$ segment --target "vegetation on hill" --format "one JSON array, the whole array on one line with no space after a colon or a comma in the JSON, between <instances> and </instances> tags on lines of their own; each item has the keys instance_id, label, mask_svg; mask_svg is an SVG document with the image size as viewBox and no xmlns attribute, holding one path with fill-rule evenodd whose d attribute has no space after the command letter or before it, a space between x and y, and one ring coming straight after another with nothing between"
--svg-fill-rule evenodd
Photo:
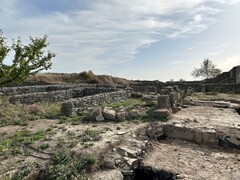
<instances>
[{"instance_id":1,"label":"vegetation on hill","mask_svg":"<svg viewBox=\"0 0 240 180\"><path fill-rule=\"evenodd\" d=\"M118 85L126 85L130 82L127 79L109 76L110 75L96 75L91 71L82 71L84 72L76 73L47 73L37 74L34 76L30 76L26 82L26 83L31 82L33 82L45 84L77 84L81 83L96 84L100 84L113 85L111 86Z\"/></svg>"}]
</instances>

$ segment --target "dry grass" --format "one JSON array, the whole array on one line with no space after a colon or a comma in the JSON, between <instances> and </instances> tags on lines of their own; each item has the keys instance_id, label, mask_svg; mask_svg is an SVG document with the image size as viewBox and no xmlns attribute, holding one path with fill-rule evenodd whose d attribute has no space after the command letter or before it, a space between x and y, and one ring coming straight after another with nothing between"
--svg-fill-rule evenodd
<instances>
[{"instance_id":1,"label":"dry grass","mask_svg":"<svg viewBox=\"0 0 240 180\"><path fill-rule=\"evenodd\" d=\"M109 76L110 75L96 75L91 71L84 71L80 73L73 73L69 74L65 73L50 73L38 74L34 76L29 77L27 81L32 81L49 84L77 84L81 83L96 84L100 84L113 85L111 86L118 85L128 86L129 82L127 79Z\"/></svg>"},{"instance_id":2,"label":"dry grass","mask_svg":"<svg viewBox=\"0 0 240 180\"><path fill-rule=\"evenodd\" d=\"M0 100L0 128L1 126L12 125L19 125L26 126L28 123L28 121L44 118L56 118L60 116L60 107L61 103L45 103L29 105L17 104L10 104L7 97L1 97Z\"/></svg>"}]
</instances>

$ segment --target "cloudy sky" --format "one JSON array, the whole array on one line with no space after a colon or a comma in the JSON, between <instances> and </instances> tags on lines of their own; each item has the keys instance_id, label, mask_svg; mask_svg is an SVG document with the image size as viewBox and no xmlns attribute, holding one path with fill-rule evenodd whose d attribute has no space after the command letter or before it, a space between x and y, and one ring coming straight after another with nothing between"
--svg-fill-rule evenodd
<instances>
[{"instance_id":1,"label":"cloudy sky","mask_svg":"<svg viewBox=\"0 0 240 180\"><path fill-rule=\"evenodd\" d=\"M106 74L123 77L130 79L158 80L165 81L172 79L177 80L182 79L189 80L193 79L190 74L194 67L198 67L205 58L209 58L220 68L224 71L230 70L233 66L240 65L240 0L38 0L0 0L0 27L10 43L12 39L20 37L24 43L28 43L29 36L37 37L47 35L50 44L48 48L52 51L57 53L57 57L53 60L53 66L50 72L80 72L86 70L91 70L97 74ZM10 56L6 61L10 61Z\"/></svg>"}]
</instances>

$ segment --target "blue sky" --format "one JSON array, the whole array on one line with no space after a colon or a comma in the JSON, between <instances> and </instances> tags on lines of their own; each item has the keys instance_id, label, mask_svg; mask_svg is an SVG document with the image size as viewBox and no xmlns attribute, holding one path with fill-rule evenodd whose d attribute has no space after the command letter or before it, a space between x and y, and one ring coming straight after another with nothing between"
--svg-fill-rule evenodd
<instances>
[{"instance_id":1,"label":"blue sky","mask_svg":"<svg viewBox=\"0 0 240 180\"><path fill-rule=\"evenodd\" d=\"M28 43L29 36L38 37L46 34L48 36L49 50L57 53L57 57L53 61L53 65L50 72L80 72L86 70L91 70L97 74L105 74L133 79L152 80L157 80L166 81L171 79L178 80L180 79L191 80L191 72L195 67L199 67L201 62L207 57L211 60L220 68L224 71L230 70L233 66L240 65L240 0L136 0L43 0L39 1L33 0L0 0L0 27L3 31L3 35L8 38L9 43L13 39L20 37L24 43ZM10 63L10 57L6 60Z\"/></svg>"}]
</instances>

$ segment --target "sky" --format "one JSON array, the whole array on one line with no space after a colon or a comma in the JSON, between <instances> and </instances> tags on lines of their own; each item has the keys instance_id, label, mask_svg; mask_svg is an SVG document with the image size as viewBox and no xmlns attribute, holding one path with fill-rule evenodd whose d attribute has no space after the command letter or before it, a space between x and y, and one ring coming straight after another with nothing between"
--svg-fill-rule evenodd
<instances>
[{"instance_id":1,"label":"sky","mask_svg":"<svg viewBox=\"0 0 240 180\"><path fill-rule=\"evenodd\" d=\"M204 59L208 58L219 68L224 71L228 71L234 66L240 65L240 0L43 0L39 1L35 0L0 0L0 28L3 32L3 36L11 43L13 39L20 37L23 43L29 43L29 36L36 37L41 37L47 34L49 45L47 49L58 54L53 60L53 67L47 72L62 72L66 73L79 72L91 70L96 74L104 74L137 80L154 80L167 81L171 79L176 80L182 79L187 80L192 80L191 73L195 67L198 68ZM6 60L6 63L11 63L11 54Z\"/></svg>"}]
</instances>

